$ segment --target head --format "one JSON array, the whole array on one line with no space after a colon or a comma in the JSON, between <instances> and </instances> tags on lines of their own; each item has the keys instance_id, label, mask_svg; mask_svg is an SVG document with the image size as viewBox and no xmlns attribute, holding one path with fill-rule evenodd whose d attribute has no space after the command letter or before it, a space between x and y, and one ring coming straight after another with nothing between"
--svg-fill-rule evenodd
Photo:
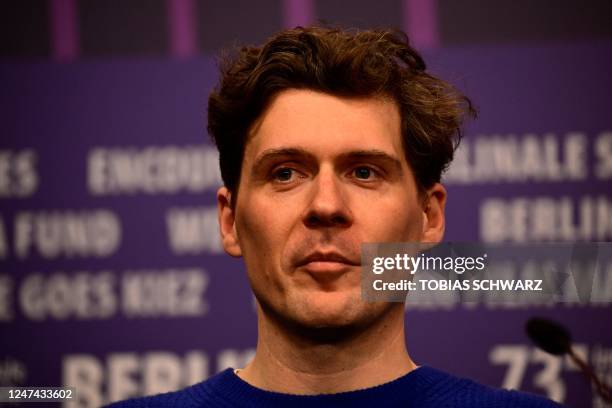
<instances>
[{"instance_id":1,"label":"head","mask_svg":"<svg viewBox=\"0 0 612 408\"><path fill-rule=\"evenodd\" d=\"M263 312L296 326L310 328L362 327L373 322L393 306L388 304L361 302L360 297L360 244L366 242L439 242L443 235L446 192L438 181L451 160L460 136L462 117L473 112L470 102L449 85L425 72L425 64L403 34L391 31L371 31L353 32L324 28L298 28L277 34L261 47L246 47L222 65L220 85L209 98L208 128L219 150L222 177L225 185L218 192L219 216L223 245L229 255L244 257L251 285Z\"/></svg>"}]
</instances>

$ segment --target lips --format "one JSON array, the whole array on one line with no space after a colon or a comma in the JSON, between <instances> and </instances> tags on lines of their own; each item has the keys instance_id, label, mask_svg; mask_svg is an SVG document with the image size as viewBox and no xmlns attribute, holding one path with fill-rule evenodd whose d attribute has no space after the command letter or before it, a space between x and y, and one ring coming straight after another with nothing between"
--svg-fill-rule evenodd
<instances>
[{"instance_id":1,"label":"lips","mask_svg":"<svg viewBox=\"0 0 612 408\"><path fill-rule=\"evenodd\" d=\"M322 252L313 252L299 261L296 266L306 268L309 272L320 273L339 273L347 270L347 268L360 265L360 262L351 259L337 252L330 252L326 253Z\"/></svg>"}]
</instances>

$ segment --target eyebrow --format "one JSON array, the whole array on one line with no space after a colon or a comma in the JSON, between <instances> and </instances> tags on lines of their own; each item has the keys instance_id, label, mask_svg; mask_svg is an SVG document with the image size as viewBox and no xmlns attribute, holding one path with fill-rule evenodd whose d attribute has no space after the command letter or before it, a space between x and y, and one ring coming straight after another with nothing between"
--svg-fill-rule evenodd
<instances>
[{"instance_id":1,"label":"eyebrow","mask_svg":"<svg viewBox=\"0 0 612 408\"><path fill-rule=\"evenodd\" d=\"M296 158L314 159L314 155L301 148L275 148L271 149L268 149L262 152L254 161L253 169L257 170L268 162L280 158Z\"/></svg>"},{"instance_id":2,"label":"eyebrow","mask_svg":"<svg viewBox=\"0 0 612 408\"><path fill-rule=\"evenodd\" d=\"M268 162L280 158L288 158L312 160L316 160L315 156L304 149L298 148L275 148L268 149L263 152L255 159L253 168L255 172L262 167ZM339 160L344 161L371 160L385 163L391 166L397 171L401 171L402 165L399 159L383 151L374 149L368 150L356 150L347 152L340 155Z\"/></svg>"},{"instance_id":3,"label":"eyebrow","mask_svg":"<svg viewBox=\"0 0 612 408\"><path fill-rule=\"evenodd\" d=\"M345 160L352 161L361 160L372 161L376 161L385 163L393 167L397 171L401 171L402 167L401 161L397 158L383 151L375 149L369 150L362 150L352 151L342 154L340 157Z\"/></svg>"}]
</instances>

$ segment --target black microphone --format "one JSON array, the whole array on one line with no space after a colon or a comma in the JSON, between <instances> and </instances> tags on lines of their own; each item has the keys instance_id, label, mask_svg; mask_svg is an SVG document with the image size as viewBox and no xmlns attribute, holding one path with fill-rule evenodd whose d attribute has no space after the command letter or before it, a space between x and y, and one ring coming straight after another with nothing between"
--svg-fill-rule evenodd
<instances>
[{"instance_id":1,"label":"black microphone","mask_svg":"<svg viewBox=\"0 0 612 408\"><path fill-rule=\"evenodd\" d=\"M559 356L568 355L571 359L580 369L587 379L595 385L596 392L608 403L612 403L612 390L598 378L593 369L590 365L579 357L572 348L571 343L571 336L569 332L566 328L555 322L544 318L535 317L529 319L526 324L526 331L530 339L541 349L551 354Z\"/></svg>"}]
</instances>

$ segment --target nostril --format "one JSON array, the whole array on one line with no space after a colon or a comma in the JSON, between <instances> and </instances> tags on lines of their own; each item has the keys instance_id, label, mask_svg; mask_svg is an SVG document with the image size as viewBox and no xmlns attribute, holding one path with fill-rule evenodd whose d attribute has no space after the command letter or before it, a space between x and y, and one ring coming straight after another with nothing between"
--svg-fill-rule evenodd
<instances>
[{"instance_id":1,"label":"nostril","mask_svg":"<svg viewBox=\"0 0 612 408\"><path fill-rule=\"evenodd\" d=\"M335 227L340 226L340 227L348 225L349 221L347 217L341 214L338 214L327 216L315 213L310 213L305 219L305 225L311 228L320 227Z\"/></svg>"},{"instance_id":2,"label":"nostril","mask_svg":"<svg viewBox=\"0 0 612 408\"><path fill-rule=\"evenodd\" d=\"M317 183L313 183L312 186L310 201L303 221L306 226L310 228L323 227L345 227L350 225L352 219L350 210L348 207L345 195L340 183L336 180L336 174L331 170L326 172L321 171L316 177Z\"/></svg>"},{"instance_id":3,"label":"nostril","mask_svg":"<svg viewBox=\"0 0 612 408\"><path fill-rule=\"evenodd\" d=\"M344 225L348 224L348 222L347 218L341 215L338 215L334 217L331 220L334 225Z\"/></svg>"},{"instance_id":4,"label":"nostril","mask_svg":"<svg viewBox=\"0 0 612 408\"><path fill-rule=\"evenodd\" d=\"M320 218L317 216L313 214L311 214L307 216L305 221L306 225L311 226L316 226L320 224Z\"/></svg>"}]
</instances>

